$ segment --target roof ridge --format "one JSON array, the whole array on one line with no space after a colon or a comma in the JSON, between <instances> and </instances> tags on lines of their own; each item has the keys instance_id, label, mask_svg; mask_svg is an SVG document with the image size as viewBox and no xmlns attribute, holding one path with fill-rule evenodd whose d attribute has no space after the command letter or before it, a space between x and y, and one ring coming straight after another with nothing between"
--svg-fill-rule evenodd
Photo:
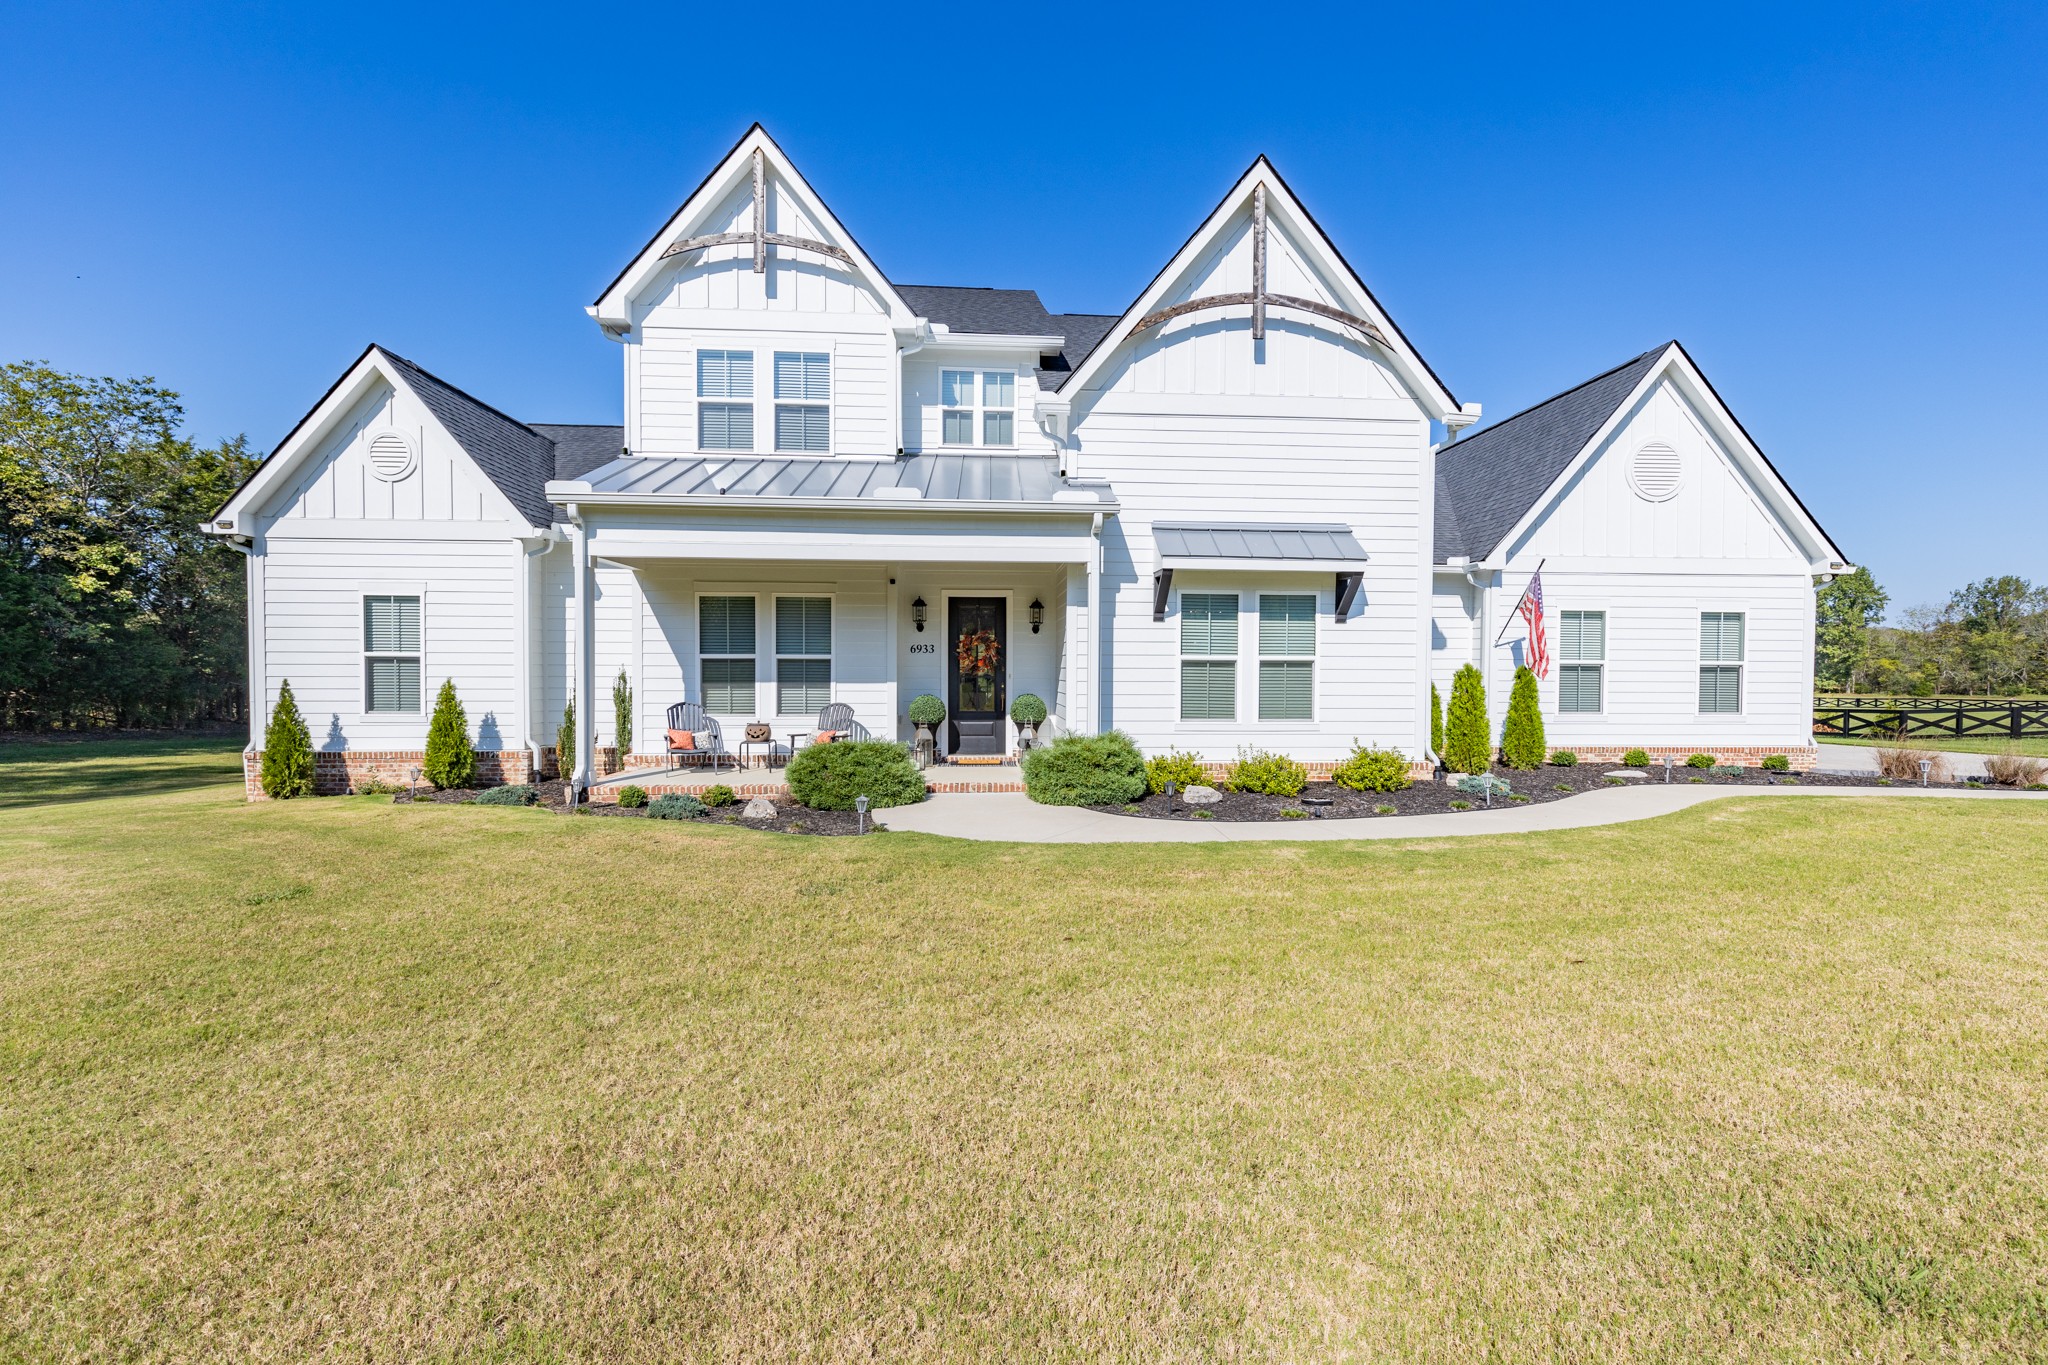
<instances>
[{"instance_id":1,"label":"roof ridge","mask_svg":"<svg viewBox=\"0 0 2048 1365\"><path fill-rule=\"evenodd\" d=\"M1677 344L1673 339L1651 348L1579 383L1530 405L1442 448L1444 453L1448 453L1483 437L1492 435L1511 423L1605 379Z\"/></svg>"},{"instance_id":2,"label":"roof ridge","mask_svg":"<svg viewBox=\"0 0 2048 1365\"><path fill-rule=\"evenodd\" d=\"M552 440L535 430L531 426L426 369L415 362L374 341L371 346L393 360L465 400L518 427L538 439L553 444ZM565 424L550 425L583 425L600 426L612 424Z\"/></svg>"}]
</instances>

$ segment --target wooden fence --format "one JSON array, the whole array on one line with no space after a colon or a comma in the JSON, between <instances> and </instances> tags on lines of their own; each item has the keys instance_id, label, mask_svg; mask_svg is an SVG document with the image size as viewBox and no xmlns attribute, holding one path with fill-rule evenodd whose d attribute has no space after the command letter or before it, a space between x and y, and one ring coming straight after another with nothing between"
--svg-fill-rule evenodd
<instances>
[{"instance_id":1,"label":"wooden fence","mask_svg":"<svg viewBox=\"0 0 2048 1365\"><path fill-rule=\"evenodd\" d=\"M1814 698L1814 733L1850 737L1933 736L2024 739L2048 737L2048 700L1886 697L1857 697L1823 694Z\"/></svg>"}]
</instances>

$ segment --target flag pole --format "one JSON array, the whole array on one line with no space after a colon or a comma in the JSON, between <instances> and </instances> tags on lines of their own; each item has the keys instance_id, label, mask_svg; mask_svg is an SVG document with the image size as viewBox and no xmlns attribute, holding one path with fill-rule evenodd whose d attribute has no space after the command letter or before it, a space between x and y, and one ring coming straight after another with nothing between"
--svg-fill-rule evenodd
<instances>
[{"instance_id":1,"label":"flag pole","mask_svg":"<svg viewBox=\"0 0 2048 1365\"><path fill-rule=\"evenodd\" d=\"M1493 643L1493 647L1497 647L1511 626L1528 594L1528 582L1525 586L1514 607L1507 614L1507 620ZM1539 564L1538 569L1531 574L1530 582L1534 582L1540 575L1541 569L1547 562L1547 555Z\"/></svg>"}]
</instances>

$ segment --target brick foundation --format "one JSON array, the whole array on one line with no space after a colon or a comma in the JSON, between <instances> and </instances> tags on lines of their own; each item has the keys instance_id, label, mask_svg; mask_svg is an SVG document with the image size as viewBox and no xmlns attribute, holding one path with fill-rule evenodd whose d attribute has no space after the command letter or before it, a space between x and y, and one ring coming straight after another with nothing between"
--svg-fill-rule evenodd
<instances>
[{"instance_id":1,"label":"brick foundation","mask_svg":"<svg viewBox=\"0 0 2048 1365\"><path fill-rule=\"evenodd\" d=\"M1712 754L1718 764L1758 768L1762 759L1775 755L1786 756L1793 771L1810 772L1818 768L1820 747L1810 745L1789 747L1757 746L1736 747L1711 745L1695 746L1585 746L1553 745L1551 749L1568 748L1576 754L1581 764L1601 764L1618 765L1629 748L1641 747L1649 756L1652 766L1661 768L1667 753L1679 767L1694 753Z\"/></svg>"},{"instance_id":2,"label":"brick foundation","mask_svg":"<svg viewBox=\"0 0 2048 1365\"><path fill-rule=\"evenodd\" d=\"M424 751L316 751L314 757L314 795L343 795L365 780L373 780L397 786L413 785L413 772L424 765ZM531 754L525 749L477 752L477 783L479 787L533 781ZM245 792L250 800L267 800L260 786L261 751L244 751Z\"/></svg>"}]
</instances>

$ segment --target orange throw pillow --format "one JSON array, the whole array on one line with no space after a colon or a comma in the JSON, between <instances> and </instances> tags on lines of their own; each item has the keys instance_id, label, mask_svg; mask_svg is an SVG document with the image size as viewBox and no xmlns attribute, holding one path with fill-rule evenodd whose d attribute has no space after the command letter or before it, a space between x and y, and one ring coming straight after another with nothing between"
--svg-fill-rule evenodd
<instances>
[{"instance_id":1,"label":"orange throw pillow","mask_svg":"<svg viewBox=\"0 0 2048 1365\"><path fill-rule=\"evenodd\" d=\"M814 742L818 744L825 744L833 742L838 737L838 731L818 731L814 737Z\"/></svg>"},{"instance_id":2,"label":"orange throw pillow","mask_svg":"<svg viewBox=\"0 0 2048 1365\"><path fill-rule=\"evenodd\" d=\"M694 751L696 747L693 733L687 730L670 729L667 731L670 751Z\"/></svg>"}]
</instances>

